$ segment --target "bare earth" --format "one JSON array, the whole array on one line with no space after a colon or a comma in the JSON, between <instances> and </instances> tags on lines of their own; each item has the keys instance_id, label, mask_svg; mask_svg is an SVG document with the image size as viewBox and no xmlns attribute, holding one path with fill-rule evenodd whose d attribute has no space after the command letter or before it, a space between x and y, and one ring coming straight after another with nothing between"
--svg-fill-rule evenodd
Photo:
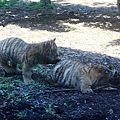
<instances>
[{"instance_id":1,"label":"bare earth","mask_svg":"<svg viewBox=\"0 0 120 120\"><path fill-rule=\"evenodd\" d=\"M116 4L116 0L60 0L56 0L57 6L58 6L57 10L43 11L34 11L26 9L21 9L19 4L17 9L14 8L5 10L0 9L0 40L10 37L17 37L21 38L30 43L43 41L48 40L52 38L57 38L56 42L59 48L60 56L63 59L69 58L70 59L76 59L82 61L86 63L95 63L107 65L111 64L115 65L120 73L120 11L118 11ZM119 72L118 75L114 80L116 86L117 83L118 91L107 91L97 92L93 95L89 95L78 92L64 92L50 93L42 92L43 88L36 87L32 90L35 91L36 95L33 92L29 93L29 99L18 103L12 103L3 96L0 99L1 106L0 104L0 118L5 119L11 120L11 118L18 119L18 113L22 114L21 119L33 120L34 119L61 119L70 120L74 119L89 120L120 120L120 101L119 103L120 95L119 84ZM16 97L21 96L22 98L22 91L26 91L32 89L28 86L22 85L21 87L17 87L13 92L16 93L17 91ZM51 107L53 113L46 112L44 108L49 105L53 105ZM35 74L34 79L40 79L40 75ZM42 68L44 69L50 71L49 65ZM61 89L63 88L50 88L48 85L48 90ZM3 105L3 101L6 101L5 105Z\"/></svg>"}]
</instances>

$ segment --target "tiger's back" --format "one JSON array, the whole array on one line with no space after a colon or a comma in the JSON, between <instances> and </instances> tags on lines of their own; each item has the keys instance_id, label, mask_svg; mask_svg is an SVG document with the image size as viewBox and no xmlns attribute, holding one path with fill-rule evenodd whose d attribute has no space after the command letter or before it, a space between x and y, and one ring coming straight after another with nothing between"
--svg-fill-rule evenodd
<instances>
[{"instance_id":1,"label":"tiger's back","mask_svg":"<svg viewBox=\"0 0 120 120\"><path fill-rule=\"evenodd\" d=\"M20 38L10 37L12 38L8 38L0 42L0 47L1 45L0 50L0 56L6 61L11 61L17 63L15 62L20 63L21 63L21 58L23 57L21 57L25 52L30 45L31 44L29 44L25 42L21 39Z\"/></svg>"},{"instance_id":2,"label":"tiger's back","mask_svg":"<svg viewBox=\"0 0 120 120\"><path fill-rule=\"evenodd\" d=\"M53 82L57 82L59 84L64 86L75 87L75 85L79 90L79 86L77 87L77 83L79 78L84 75L86 75L89 69L90 69L89 66L88 66L84 64L84 65L81 63L77 61L65 60L64 60L60 62L56 65L55 66L52 70L51 69L50 75L53 81Z\"/></svg>"}]
</instances>

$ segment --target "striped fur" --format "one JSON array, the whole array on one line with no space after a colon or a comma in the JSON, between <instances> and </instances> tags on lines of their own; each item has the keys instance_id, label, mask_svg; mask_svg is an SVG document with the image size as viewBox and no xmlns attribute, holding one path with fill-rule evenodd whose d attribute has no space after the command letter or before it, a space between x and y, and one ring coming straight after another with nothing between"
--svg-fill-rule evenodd
<instances>
[{"instance_id":1,"label":"striped fur","mask_svg":"<svg viewBox=\"0 0 120 120\"><path fill-rule=\"evenodd\" d=\"M120 9L120 0L117 0L117 4L119 11Z\"/></svg>"},{"instance_id":2,"label":"striped fur","mask_svg":"<svg viewBox=\"0 0 120 120\"><path fill-rule=\"evenodd\" d=\"M57 62L58 60L57 47L55 43L55 39L53 40L42 42L41 43L29 44L22 40L22 39L14 37L10 37L12 38L8 38L0 42L0 65L4 68L7 73L21 73L21 72L17 67L17 63L22 64L22 69L24 81L26 83L33 81L31 78L31 69L34 65L39 64L53 64Z\"/></svg>"},{"instance_id":3,"label":"striped fur","mask_svg":"<svg viewBox=\"0 0 120 120\"><path fill-rule=\"evenodd\" d=\"M100 85L108 83L110 79L114 76L116 70L113 67L112 70L104 66L100 65L87 65L77 61L68 60L64 60L62 61L57 63L54 68L50 71L50 79L53 81L49 81L53 84L57 83L58 85L63 86L74 87L76 89L81 90L82 93L88 93L93 92L92 88L94 88L100 86Z\"/></svg>"}]
</instances>

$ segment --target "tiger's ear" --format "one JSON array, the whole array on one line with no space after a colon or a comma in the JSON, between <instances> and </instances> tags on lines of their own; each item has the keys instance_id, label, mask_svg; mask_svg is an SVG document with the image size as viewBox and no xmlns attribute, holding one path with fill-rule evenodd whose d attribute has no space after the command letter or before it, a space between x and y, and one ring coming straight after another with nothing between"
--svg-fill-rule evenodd
<instances>
[{"instance_id":1,"label":"tiger's ear","mask_svg":"<svg viewBox=\"0 0 120 120\"><path fill-rule=\"evenodd\" d=\"M93 66L92 64L92 68L96 71L101 72L103 71L103 66L102 66L95 64Z\"/></svg>"},{"instance_id":2,"label":"tiger's ear","mask_svg":"<svg viewBox=\"0 0 120 120\"><path fill-rule=\"evenodd\" d=\"M97 69L98 69L98 65L97 64L93 64L92 66L91 64L92 68Z\"/></svg>"},{"instance_id":3,"label":"tiger's ear","mask_svg":"<svg viewBox=\"0 0 120 120\"><path fill-rule=\"evenodd\" d=\"M53 40L55 43L56 39L56 38L54 38Z\"/></svg>"}]
</instances>

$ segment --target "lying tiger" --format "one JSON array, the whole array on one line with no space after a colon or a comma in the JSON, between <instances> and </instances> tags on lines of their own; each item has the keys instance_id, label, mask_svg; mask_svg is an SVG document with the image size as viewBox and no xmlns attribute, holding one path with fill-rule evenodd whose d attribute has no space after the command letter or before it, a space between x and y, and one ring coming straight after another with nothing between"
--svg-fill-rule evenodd
<instances>
[{"instance_id":1,"label":"lying tiger","mask_svg":"<svg viewBox=\"0 0 120 120\"><path fill-rule=\"evenodd\" d=\"M15 73L20 74L21 72L21 70L17 68L17 63L22 64L22 69L24 81L26 83L32 82L34 80L31 77L32 74L31 69L31 68L37 64L53 64L58 62L59 61L58 57L58 53L56 44L55 43L55 39L49 41L41 42L42 43L29 44L22 40L22 39L14 37L10 37L12 38L8 38L0 42L0 64L4 69L7 73Z\"/></svg>"},{"instance_id":2,"label":"lying tiger","mask_svg":"<svg viewBox=\"0 0 120 120\"><path fill-rule=\"evenodd\" d=\"M116 73L116 69L112 67L113 68L108 68L104 66L100 65L94 65L96 64L91 65L87 65L77 61L69 60L64 60L59 62L55 65L55 66L50 72L50 79L49 83L56 84L62 86L74 87L74 88L79 90L83 93L93 93L93 89L91 88L95 88L104 84L110 83L109 82L109 80L114 77L115 73Z\"/></svg>"}]
</instances>

